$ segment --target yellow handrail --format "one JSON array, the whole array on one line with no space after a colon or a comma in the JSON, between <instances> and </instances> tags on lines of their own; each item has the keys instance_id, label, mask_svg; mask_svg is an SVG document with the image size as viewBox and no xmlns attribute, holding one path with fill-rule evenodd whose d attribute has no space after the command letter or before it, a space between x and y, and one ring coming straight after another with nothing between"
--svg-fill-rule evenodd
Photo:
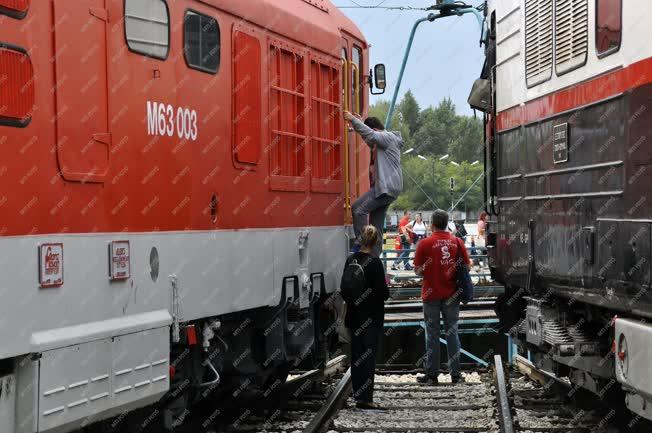
<instances>
[{"instance_id":1,"label":"yellow handrail","mask_svg":"<svg viewBox=\"0 0 652 433\"><path fill-rule=\"evenodd\" d=\"M354 112L361 115L360 96L360 79L359 70L358 66L354 63L350 61L350 65L352 69L354 78L353 82L354 88L354 97L355 99L354 104L349 104L355 107ZM359 155L359 145L358 136L356 133L355 138L355 176L356 192L356 196L360 197L360 178Z\"/></svg>"},{"instance_id":2,"label":"yellow handrail","mask_svg":"<svg viewBox=\"0 0 652 433\"><path fill-rule=\"evenodd\" d=\"M350 177L349 168L349 138L348 123L343 121L344 125L343 131L344 147L344 184L345 194L344 209L345 213L344 220L345 224L349 224L352 222L351 213ZM349 73L348 60L344 57L342 57L343 67L343 74L344 79L343 86L343 98L344 98L342 107L344 111L349 111L349 94L350 90L349 81Z\"/></svg>"}]
</instances>

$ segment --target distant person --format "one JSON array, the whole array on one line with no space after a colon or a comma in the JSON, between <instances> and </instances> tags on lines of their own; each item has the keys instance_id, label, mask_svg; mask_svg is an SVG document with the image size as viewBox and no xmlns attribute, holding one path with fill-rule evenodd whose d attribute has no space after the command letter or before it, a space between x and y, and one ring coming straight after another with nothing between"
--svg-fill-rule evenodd
<instances>
[{"instance_id":1,"label":"distant person","mask_svg":"<svg viewBox=\"0 0 652 433\"><path fill-rule=\"evenodd\" d=\"M412 239L416 246L420 240L426 238L426 225L423 221L421 213L417 213L414 221L408 224L409 229L413 235Z\"/></svg>"},{"instance_id":2,"label":"distant person","mask_svg":"<svg viewBox=\"0 0 652 433\"><path fill-rule=\"evenodd\" d=\"M394 262L392 266L392 270L398 270L398 265L402 263L405 270L410 270L413 268L409 263L411 244L412 246L410 232L406 228L410 221L411 215L409 211L405 210L403 216L399 222L398 229L402 253L399 256L397 261Z\"/></svg>"},{"instance_id":3,"label":"distant person","mask_svg":"<svg viewBox=\"0 0 652 433\"><path fill-rule=\"evenodd\" d=\"M373 163L370 167L371 189L359 197L352 205L353 224L356 240L353 251L358 250L360 243L360 236L365 225L370 224L376 227L380 235L372 253L378 257L382 250L382 234L387 210L390 204L399 196L403 188L403 181L401 163L401 150L404 144L400 132L391 132L385 131L384 125L378 118L372 117L367 118L364 123L346 110L343 117L350 122L355 130L372 150L372 159Z\"/></svg>"},{"instance_id":4,"label":"distant person","mask_svg":"<svg viewBox=\"0 0 652 433\"><path fill-rule=\"evenodd\" d=\"M369 225L363 228L360 238L360 251L353 254L346 261L341 283L341 292L347 306L345 325L351 332L351 367L353 394L357 407L363 409L379 409L373 402L373 394L375 370L375 360L379 337L384 325L384 302L389 296L389 292L386 282L383 262L372 254L372 250L376 244L380 234L374 226Z\"/></svg>"},{"instance_id":5,"label":"distant person","mask_svg":"<svg viewBox=\"0 0 652 433\"><path fill-rule=\"evenodd\" d=\"M460 342L458 334L458 327L460 300L456 293L456 274L457 264L461 261L465 267L470 264L469 257L463 242L447 230L449 217L446 211L439 209L432 214L432 235L421 241L418 245L414 262L417 275L423 275L422 297L425 323L426 327L426 374L417 378L418 382L434 385L438 384L438 379L440 364L440 314L443 319L446 335L449 367L453 384L462 381L460 362Z\"/></svg>"},{"instance_id":6,"label":"distant person","mask_svg":"<svg viewBox=\"0 0 652 433\"><path fill-rule=\"evenodd\" d=\"M488 216L487 212L483 211L480 215L477 224L478 232L479 236L485 238L486 232L486 221Z\"/></svg>"}]
</instances>

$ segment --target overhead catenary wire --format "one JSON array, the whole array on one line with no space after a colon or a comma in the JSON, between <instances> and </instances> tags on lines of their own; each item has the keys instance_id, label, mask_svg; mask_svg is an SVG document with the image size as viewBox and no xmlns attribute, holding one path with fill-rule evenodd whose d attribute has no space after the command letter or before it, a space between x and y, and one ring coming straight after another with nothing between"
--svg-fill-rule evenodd
<instances>
[{"instance_id":1,"label":"overhead catenary wire","mask_svg":"<svg viewBox=\"0 0 652 433\"><path fill-rule=\"evenodd\" d=\"M425 7L403 6L405 5L397 6L383 6L387 0L383 0L379 3L375 5L363 5L354 0L348 0L354 5L337 5L338 8L343 9L372 9L406 11L412 10L419 11L429 11L438 9L438 5L434 5ZM484 2L477 6L469 5L462 1L457 1L453 3L460 7L467 8L474 8L480 11L483 10L485 5Z\"/></svg>"}]
</instances>

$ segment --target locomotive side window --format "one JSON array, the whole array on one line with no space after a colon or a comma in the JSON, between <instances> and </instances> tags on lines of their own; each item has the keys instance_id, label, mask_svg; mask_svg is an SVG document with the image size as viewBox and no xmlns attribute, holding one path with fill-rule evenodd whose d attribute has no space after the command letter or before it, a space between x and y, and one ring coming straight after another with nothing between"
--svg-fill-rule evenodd
<instances>
[{"instance_id":1,"label":"locomotive side window","mask_svg":"<svg viewBox=\"0 0 652 433\"><path fill-rule=\"evenodd\" d=\"M291 177L304 177L306 173L306 103L305 56L271 44L268 60L269 64L270 101L269 123L271 131L270 158L270 169L272 176ZM298 183L286 183L278 189L304 190L307 184L306 180L306 184Z\"/></svg>"},{"instance_id":2,"label":"locomotive side window","mask_svg":"<svg viewBox=\"0 0 652 433\"><path fill-rule=\"evenodd\" d=\"M310 109L312 144L312 191L340 193L342 189L341 182L332 182L342 180L342 170L341 161L342 157L341 144L342 137L340 115L340 70L335 66L330 66L313 59L311 63L310 81L311 85L311 111Z\"/></svg>"},{"instance_id":3,"label":"locomotive side window","mask_svg":"<svg viewBox=\"0 0 652 433\"><path fill-rule=\"evenodd\" d=\"M125 0L125 33L128 46L131 51L159 59L166 59L169 51L169 13L166 2L162 0Z\"/></svg>"},{"instance_id":4,"label":"locomotive side window","mask_svg":"<svg viewBox=\"0 0 652 433\"><path fill-rule=\"evenodd\" d=\"M555 62L557 74L561 75L584 65L587 61L588 49L588 26L589 10L588 0L556 0L555 9Z\"/></svg>"},{"instance_id":5,"label":"locomotive side window","mask_svg":"<svg viewBox=\"0 0 652 433\"><path fill-rule=\"evenodd\" d=\"M526 0L525 7L525 55L526 83L528 87L531 87L551 79L552 75L553 51L553 0Z\"/></svg>"},{"instance_id":6,"label":"locomotive side window","mask_svg":"<svg viewBox=\"0 0 652 433\"><path fill-rule=\"evenodd\" d=\"M599 57L603 57L618 51L620 47L622 38L622 0L596 0L596 48Z\"/></svg>"},{"instance_id":7,"label":"locomotive side window","mask_svg":"<svg viewBox=\"0 0 652 433\"><path fill-rule=\"evenodd\" d=\"M363 86L362 49L359 46L354 46L352 52L352 62L355 64L357 69L352 68L352 82L351 86L352 90L351 101L353 101L351 105L352 110L357 113L361 113L363 108L363 101L364 97ZM356 88L354 87L357 83L358 89L358 98L356 101Z\"/></svg>"},{"instance_id":8,"label":"locomotive side window","mask_svg":"<svg viewBox=\"0 0 652 433\"><path fill-rule=\"evenodd\" d=\"M220 58L220 31L218 23L214 18L201 14L192 11L188 11L185 16L184 25L184 54L187 65L191 68L210 73L215 74L219 68Z\"/></svg>"}]
</instances>

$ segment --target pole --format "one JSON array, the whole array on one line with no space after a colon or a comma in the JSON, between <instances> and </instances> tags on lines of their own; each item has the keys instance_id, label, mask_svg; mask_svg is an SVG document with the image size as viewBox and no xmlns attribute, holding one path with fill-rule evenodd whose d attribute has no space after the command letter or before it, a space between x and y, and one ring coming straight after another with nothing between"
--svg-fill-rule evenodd
<instances>
[{"instance_id":1,"label":"pole","mask_svg":"<svg viewBox=\"0 0 652 433\"><path fill-rule=\"evenodd\" d=\"M434 195L436 190L435 175L435 164L434 157L430 157L432 158L431 162L432 170L432 181L433 195ZM435 209L434 209L432 210L437 210Z\"/></svg>"},{"instance_id":2,"label":"pole","mask_svg":"<svg viewBox=\"0 0 652 433\"><path fill-rule=\"evenodd\" d=\"M453 11L444 15L431 13L427 17L417 20L414 24L412 28L404 56L392 100L390 105L385 123L385 129L390 129L391 125L391 121L394 111L403 77L407 62L415 35L417 29L420 24L426 21L434 22L436 19L443 18L450 16L460 16L471 13L474 14L480 26L482 34L482 38L484 41L486 30L484 17L477 8L470 7L472 8L464 8ZM444 4L452 4L455 0L444 0Z\"/></svg>"},{"instance_id":3,"label":"pole","mask_svg":"<svg viewBox=\"0 0 652 433\"><path fill-rule=\"evenodd\" d=\"M414 39L417 28L422 23L428 21L432 22L441 16L431 13L427 16L416 21L413 26L410 35L402 63L398 79L385 123L385 129L390 129L391 125L391 120L393 115L401 84Z\"/></svg>"}]
</instances>

